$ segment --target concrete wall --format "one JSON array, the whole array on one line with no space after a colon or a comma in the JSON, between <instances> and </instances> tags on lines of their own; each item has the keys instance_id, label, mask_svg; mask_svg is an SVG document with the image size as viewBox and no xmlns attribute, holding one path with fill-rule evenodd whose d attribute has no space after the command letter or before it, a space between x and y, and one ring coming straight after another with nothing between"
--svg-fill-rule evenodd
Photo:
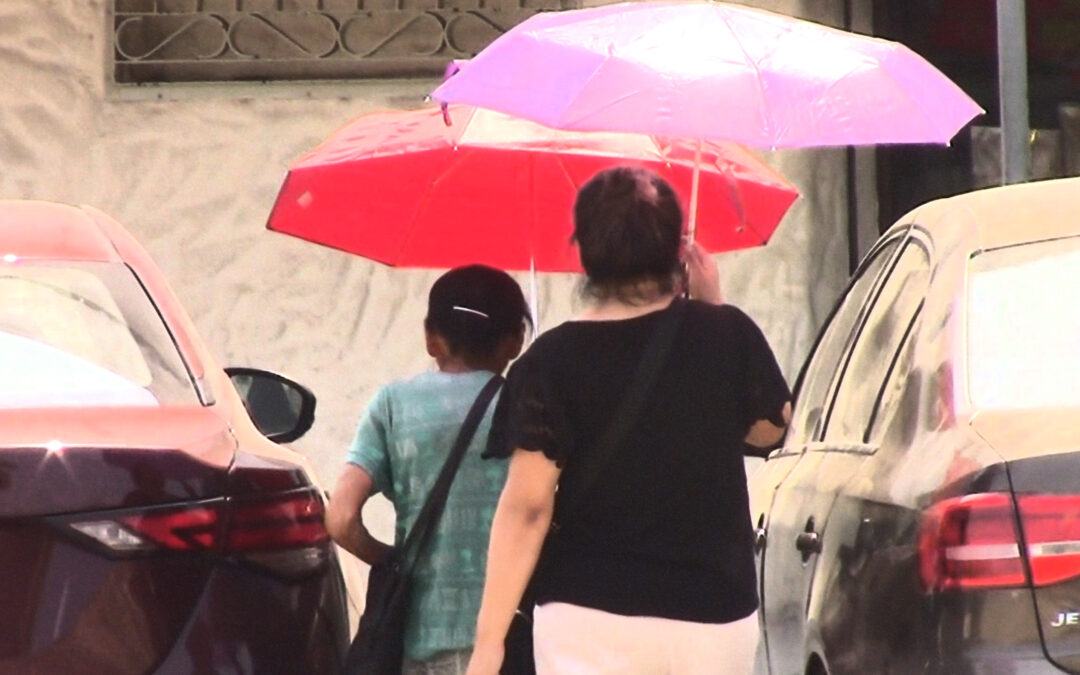
<instances>
[{"instance_id":1,"label":"concrete wall","mask_svg":"<svg viewBox=\"0 0 1080 675\"><path fill-rule=\"evenodd\" d=\"M126 223L156 259L223 365L256 365L285 373L309 385L320 397L316 426L294 446L310 456L326 484L335 480L358 414L379 383L427 368L421 325L427 289L437 273L392 269L264 230L264 225L288 162L356 115L376 109L418 107L434 83L421 81L356 83L333 85L246 85L155 87L119 91L108 84L110 48L104 0L4 0L0 5L0 197L43 199L96 205ZM793 379L816 331L847 277L846 168L843 150L766 152L766 158L803 192L767 247L720 256L726 296L760 322L789 377ZM573 277L554 275L540 279L541 326L551 327L574 312ZM838 0L756 2L766 8L840 25L843 7ZM391 533L389 509L375 504L378 533Z\"/></svg>"}]
</instances>

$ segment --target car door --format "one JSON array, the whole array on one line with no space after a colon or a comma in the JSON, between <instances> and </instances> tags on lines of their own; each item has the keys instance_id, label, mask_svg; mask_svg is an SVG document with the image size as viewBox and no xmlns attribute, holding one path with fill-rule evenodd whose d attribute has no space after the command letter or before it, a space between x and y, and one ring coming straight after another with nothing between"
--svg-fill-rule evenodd
<instances>
[{"instance_id":1,"label":"car door","mask_svg":"<svg viewBox=\"0 0 1080 675\"><path fill-rule=\"evenodd\" d=\"M786 484L790 475L804 460L804 452L810 443L819 436L822 427L824 407L834 378L855 328L878 279L894 258L902 237L900 233L873 249L856 273L825 324L796 384L793 418L783 446L771 454L766 461L752 476L749 484L751 512L757 531L758 564L766 640L770 661L776 661L773 672L786 672L798 659L786 657L784 649L795 625L801 624L796 615L802 610L794 599L805 596L802 564L788 569L772 561L774 549L791 546L805 524L790 520L795 514L786 495L776 505L777 487ZM813 468L806 466L799 473Z\"/></svg>"},{"instance_id":2,"label":"car door","mask_svg":"<svg viewBox=\"0 0 1080 675\"><path fill-rule=\"evenodd\" d=\"M778 488L770 514L768 540L770 547L764 561L765 584L783 578L786 586L765 588L765 616L770 654L775 673L803 673L807 654L817 648L817 637L808 608L815 577L835 562L837 549L828 538L829 517L836 498L874 449L866 440L883 385L922 302L929 279L929 256L926 245L919 237L907 237L883 279L869 295L836 372L822 408L818 435L806 444L802 458Z\"/></svg>"}]
</instances>

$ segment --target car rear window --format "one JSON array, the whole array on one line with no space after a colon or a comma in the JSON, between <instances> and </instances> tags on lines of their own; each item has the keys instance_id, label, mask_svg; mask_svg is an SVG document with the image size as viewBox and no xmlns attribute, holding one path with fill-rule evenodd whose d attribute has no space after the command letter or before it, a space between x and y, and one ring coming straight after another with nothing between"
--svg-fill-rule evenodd
<instances>
[{"instance_id":1,"label":"car rear window","mask_svg":"<svg viewBox=\"0 0 1080 675\"><path fill-rule=\"evenodd\" d=\"M0 408L84 406L148 406L199 402L187 369L155 307L132 271L120 263L35 263L19 262L0 265Z\"/></svg>"},{"instance_id":2,"label":"car rear window","mask_svg":"<svg viewBox=\"0 0 1080 675\"><path fill-rule=\"evenodd\" d=\"M1020 245L989 251L973 257L969 262L967 359L970 396L975 407L1001 409L1080 406L1080 308L1075 301L1076 288L1080 288L1080 237Z\"/></svg>"}]
</instances>

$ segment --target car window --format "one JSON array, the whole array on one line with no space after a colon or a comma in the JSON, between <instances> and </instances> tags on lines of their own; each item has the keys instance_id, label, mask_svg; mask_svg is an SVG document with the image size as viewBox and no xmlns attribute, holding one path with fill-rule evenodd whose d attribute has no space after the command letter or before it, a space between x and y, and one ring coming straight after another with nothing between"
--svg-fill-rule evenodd
<instances>
[{"instance_id":1,"label":"car window","mask_svg":"<svg viewBox=\"0 0 1080 675\"><path fill-rule=\"evenodd\" d=\"M899 239L895 239L876 250L859 271L820 337L801 378L798 390L786 446L802 445L813 440L820 423L825 398L862 307L880 271L891 258L898 245Z\"/></svg>"},{"instance_id":2,"label":"car window","mask_svg":"<svg viewBox=\"0 0 1080 675\"><path fill-rule=\"evenodd\" d=\"M868 428L870 417L887 372L890 367L915 314L924 298L929 277L929 260L925 249L917 242L911 241L904 247L896 264L883 284L857 337L842 373L826 423L824 440L828 442L861 443Z\"/></svg>"},{"instance_id":3,"label":"car window","mask_svg":"<svg viewBox=\"0 0 1080 675\"><path fill-rule=\"evenodd\" d=\"M884 384L878 394L867 433L866 442L872 445L880 444L885 428L903 402L904 388L913 363L915 342L913 336L915 327L918 322L918 310L916 316L912 319L904 336L901 348L895 356ZM910 409L909 419L913 419L918 401L909 398L906 407Z\"/></svg>"},{"instance_id":4,"label":"car window","mask_svg":"<svg viewBox=\"0 0 1080 675\"><path fill-rule=\"evenodd\" d=\"M972 403L979 408L1008 409L1043 407L1070 407L1080 405L1080 338L1080 313L1072 306L1072 298L1080 282L1080 237L1063 240L1045 241L989 251L972 258L969 264L967 323L967 353L968 387Z\"/></svg>"},{"instance_id":5,"label":"car window","mask_svg":"<svg viewBox=\"0 0 1080 675\"><path fill-rule=\"evenodd\" d=\"M72 406L158 405L164 403L196 403L198 399L186 368L157 310L130 269L119 263L60 263L46 264L21 262L0 265L0 373L0 408Z\"/></svg>"}]
</instances>

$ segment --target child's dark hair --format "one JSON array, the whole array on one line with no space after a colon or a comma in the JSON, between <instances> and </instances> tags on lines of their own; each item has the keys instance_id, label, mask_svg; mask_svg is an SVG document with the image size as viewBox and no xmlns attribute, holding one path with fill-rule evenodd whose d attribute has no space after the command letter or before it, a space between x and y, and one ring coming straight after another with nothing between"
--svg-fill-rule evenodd
<instances>
[{"instance_id":1,"label":"child's dark hair","mask_svg":"<svg viewBox=\"0 0 1080 675\"><path fill-rule=\"evenodd\" d=\"M647 170L634 167L616 167L598 173L579 190L574 207L574 241L578 244L582 265L587 276L586 291L598 297L621 293L627 287L642 281L655 281L663 293L673 291L679 277L680 267L679 257L682 234L682 212L673 188L661 177Z\"/></svg>"},{"instance_id":2,"label":"child's dark hair","mask_svg":"<svg viewBox=\"0 0 1080 675\"><path fill-rule=\"evenodd\" d=\"M424 323L425 329L444 338L452 352L468 359L482 359L494 355L502 338L518 336L526 323L531 323L529 308L519 285L507 272L483 265L468 265L450 270L436 280L429 293L428 313Z\"/></svg>"}]
</instances>

